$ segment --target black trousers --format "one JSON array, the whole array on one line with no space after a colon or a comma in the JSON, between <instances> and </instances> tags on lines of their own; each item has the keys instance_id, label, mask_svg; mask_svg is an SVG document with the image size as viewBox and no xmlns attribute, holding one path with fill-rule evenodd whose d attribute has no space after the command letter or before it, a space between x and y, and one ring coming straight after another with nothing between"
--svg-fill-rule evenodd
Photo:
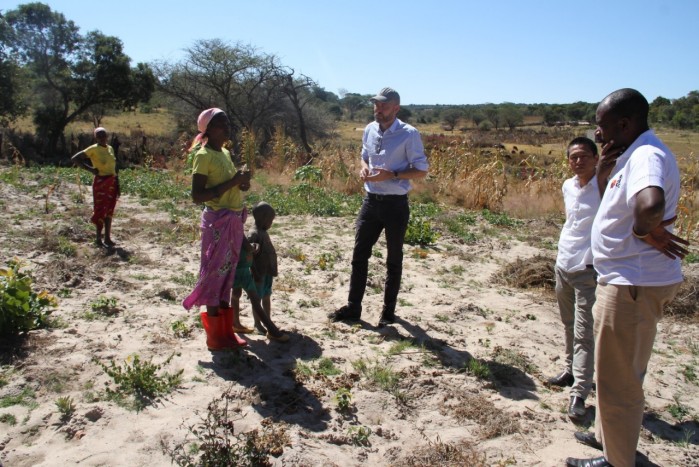
<instances>
[{"instance_id":1,"label":"black trousers","mask_svg":"<svg viewBox=\"0 0 699 467\"><path fill-rule=\"evenodd\" d=\"M356 222L355 242L352 261L352 269L348 299L348 305L350 309L361 312L361 305L366 289L368 273L368 263L373 247L377 242L382 231L385 231L387 247L386 267L387 271L384 294L384 311L391 314L395 311L396 304L402 276L403 245L410 214L408 199L407 195L379 195L367 194L364 200Z\"/></svg>"}]
</instances>

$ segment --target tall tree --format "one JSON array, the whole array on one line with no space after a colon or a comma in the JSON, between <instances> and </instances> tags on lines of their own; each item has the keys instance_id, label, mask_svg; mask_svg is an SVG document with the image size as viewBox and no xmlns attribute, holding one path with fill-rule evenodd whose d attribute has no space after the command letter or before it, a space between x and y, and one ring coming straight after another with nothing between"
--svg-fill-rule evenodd
<instances>
[{"instance_id":1,"label":"tall tree","mask_svg":"<svg viewBox=\"0 0 699 467\"><path fill-rule=\"evenodd\" d=\"M22 78L22 69L18 64L14 57L11 56L8 45L12 30L2 14L0 14L0 125L5 125L24 113L26 106L24 99L24 92L26 80Z\"/></svg>"},{"instance_id":2,"label":"tall tree","mask_svg":"<svg viewBox=\"0 0 699 467\"><path fill-rule=\"evenodd\" d=\"M294 77L294 71L282 65L275 56L261 53L251 46L238 43L231 45L219 39L197 41L187 50L183 60L176 63L161 62L154 65L160 91L171 97L180 110L181 116L191 119L191 115L210 107L219 107L225 110L231 120L233 139L241 129L251 130L257 134L270 135L277 123L282 122L286 124L291 120L298 122L299 138L309 154L311 149L307 136L310 130L304 113L310 100L315 99L309 90L316 84L308 77Z\"/></svg>"},{"instance_id":3,"label":"tall tree","mask_svg":"<svg viewBox=\"0 0 699 467\"><path fill-rule=\"evenodd\" d=\"M63 142L63 131L67 125L94 106L104 105L117 106L133 101L135 93L142 100L147 100L154 87L152 72L143 64L135 72L131 71L129 57L124 54L122 42L118 38L104 35L98 31L91 32L84 36L80 35L79 28L60 13L52 11L49 6L41 3L29 3L7 12L6 20L12 31L8 45L17 55L21 64L32 74L34 101L32 105L39 138L46 142L45 153L50 156L55 153L59 140Z\"/></svg>"}]
</instances>

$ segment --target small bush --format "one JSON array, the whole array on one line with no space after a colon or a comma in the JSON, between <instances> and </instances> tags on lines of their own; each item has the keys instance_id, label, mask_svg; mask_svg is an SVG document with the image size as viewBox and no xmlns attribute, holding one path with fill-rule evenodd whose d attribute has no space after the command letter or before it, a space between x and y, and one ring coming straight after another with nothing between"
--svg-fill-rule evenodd
<instances>
[{"instance_id":1,"label":"small bush","mask_svg":"<svg viewBox=\"0 0 699 467\"><path fill-rule=\"evenodd\" d=\"M67 396L63 397L59 397L55 403L59 412L61 415L61 421L65 422L69 420L72 416L76 410L75 405L71 397Z\"/></svg>"},{"instance_id":2,"label":"small bush","mask_svg":"<svg viewBox=\"0 0 699 467\"><path fill-rule=\"evenodd\" d=\"M49 308L57 306L57 299L44 290L38 293L32 290L32 277L28 272L22 271L23 263L17 259L9 260L7 268L0 268L0 336L12 336L32 330L49 326Z\"/></svg>"},{"instance_id":3,"label":"small bush","mask_svg":"<svg viewBox=\"0 0 699 467\"><path fill-rule=\"evenodd\" d=\"M171 447L163 441L161 447L164 453L170 456L173 463L183 467L206 466L270 466L269 456L279 457L283 452L283 447L291 444L283 424L275 425L266 419L262 421L261 428L244 433L236 433L234 422L240 419L240 409L237 405L240 399L239 394L233 394L229 388L222 396L209 403L206 415L200 422L188 427L188 433L185 439Z\"/></svg>"},{"instance_id":4,"label":"small bush","mask_svg":"<svg viewBox=\"0 0 699 467\"><path fill-rule=\"evenodd\" d=\"M174 353L161 365L154 364L150 361L142 362L139 356L135 354L127 358L123 368L111 361L109 366L95 360L98 365L109 375L117 386L116 390L106 387L106 392L109 398L121 403L127 395L133 396L134 400L133 406L137 411L152 403L155 398L167 394L180 385L183 369L172 375L166 372L161 375L157 374L163 365L169 364L175 354Z\"/></svg>"}]
</instances>

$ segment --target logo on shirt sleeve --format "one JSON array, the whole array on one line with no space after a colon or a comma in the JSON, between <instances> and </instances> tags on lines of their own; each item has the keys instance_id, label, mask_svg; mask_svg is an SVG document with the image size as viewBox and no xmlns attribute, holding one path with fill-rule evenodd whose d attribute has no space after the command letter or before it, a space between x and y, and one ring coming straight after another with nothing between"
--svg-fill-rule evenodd
<instances>
[{"instance_id":1,"label":"logo on shirt sleeve","mask_svg":"<svg viewBox=\"0 0 699 467\"><path fill-rule=\"evenodd\" d=\"M623 175L621 173L618 178L611 181L610 188L619 188L621 184Z\"/></svg>"}]
</instances>

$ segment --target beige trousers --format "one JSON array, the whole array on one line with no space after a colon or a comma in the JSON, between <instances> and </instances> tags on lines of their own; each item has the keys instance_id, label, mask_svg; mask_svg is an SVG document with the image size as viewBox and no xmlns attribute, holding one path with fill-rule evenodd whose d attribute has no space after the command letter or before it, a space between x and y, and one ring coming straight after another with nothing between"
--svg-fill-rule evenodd
<instances>
[{"instance_id":1,"label":"beige trousers","mask_svg":"<svg viewBox=\"0 0 699 467\"><path fill-rule=\"evenodd\" d=\"M674 298L681 283L668 286L655 287L637 286L597 285L596 300L593 310L595 343L595 371L597 383L596 437L603 443L605 459L615 467L633 467L635 463L635 454L642 422L644 406L643 382L652 350L658 322L662 316L664 306Z\"/></svg>"}]
</instances>

